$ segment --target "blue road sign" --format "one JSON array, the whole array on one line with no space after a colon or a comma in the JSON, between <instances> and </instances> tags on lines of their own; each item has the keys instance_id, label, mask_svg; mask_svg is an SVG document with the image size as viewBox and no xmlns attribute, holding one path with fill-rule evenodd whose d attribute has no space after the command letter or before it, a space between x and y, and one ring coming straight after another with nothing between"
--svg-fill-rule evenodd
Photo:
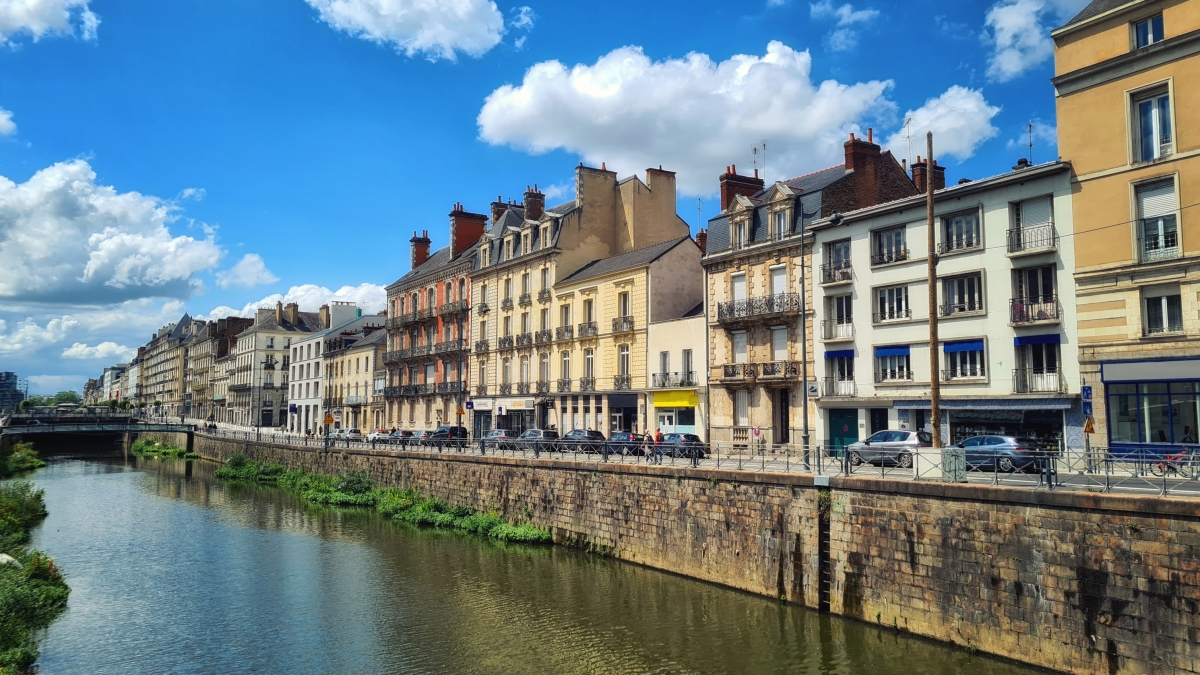
<instances>
[{"instance_id":1,"label":"blue road sign","mask_svg":"<svg viewBox=\"0 0 1200 675\"><path fill-rule=\"evenodd\" d=\"M1084 401L1082 405L1083 407L1083 415L1086 417L1093 417L1093 405L1092 401Z\"/></svg>"},{"instance_id":2,"label":"blue road sign","mask_svg":"<svg viewBox=\"0 0 1200 675\"><path fill-rule=\"evenodd\" d=\"M465 404L465 408L469 410L473 410L474 406L473 401L467 401Z\"/></svg>"},{"instance_id":3,"label":"blue road sign","mask_svg":"<svg viewBox=\"0 0 1200 675\"><path fill-rule=\"evenodd\" d=\"M1092 386L1089 385L1081 387L1081 397L1083 401L1091 401L1093 396Z\"/></svg>"}]
</instances>

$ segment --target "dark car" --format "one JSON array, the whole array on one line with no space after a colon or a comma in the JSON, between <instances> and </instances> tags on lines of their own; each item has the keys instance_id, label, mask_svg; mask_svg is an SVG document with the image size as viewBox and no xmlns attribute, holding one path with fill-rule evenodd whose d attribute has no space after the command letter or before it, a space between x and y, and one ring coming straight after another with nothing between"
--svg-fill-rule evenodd
<instances>
[{"instance_id":1,"label":"dark car","mask_svg":"<svg viewBox=\"0 0 1200 675\"><path fill-rule=\"evenodd\" d=\"M703 442L696 434L680 433L669 433L664 435L663 440L660 447L664 455L677 458L690 458L694 449L697 459L703 459L708 456Z\"/></svg>"},{"instance_id":2,"label":"dark car","mask_svg":"<svg viewBox=\"0 0 1200 675\"><path fill-rule=\"evenodd\" d=\"M605 437L601 432L593 430L575 429L564 435L561 440L562 451L576 451L588 453L600 453L607 441Z\"/></svg>"},{"instance_id":3,"label":"dark car","mask_svg":"<svg viewBox=\"0 0 1200 675\"><path fill-rule=\"evenodd\" d=\"M552 451L561 450L558 442L559 436L558 432L553 430L528 429L519 436L518 441L518 445L529 450L544 451Z\"/></svg>"},{"instance_id":4,"label":"dark car","mask_svg":"<svg viewBox=\"0 0 1200 675\"><path fill-rule=\"evenodd\" d=\"M440 426L425 439L425 443L436 446L454 446L461 443L464 444L469 438L469 433L465 427L459 426Z\"/></svg>"},{"instance_id":5,"label":"dark car","mask_svg":"<svg viewBox=\"0 0 1200 675\"><path fill-rule=\"evenodd\" d=\"M607 442L610 454L637 456L645 456L645 435L629 432L616 432L611 435Z\"/></svg>"},{"instance_id":6,"label":"dark car","mask_svg":"<svg viewBox=\"0 0 1200 675\"><path fill-rule=\"evenodd\" d=\"M485 452L496 451L515 450L517 447L517 435L514 431L505 429L494 429L485 434L482 441Z\"/></svg>"},{"instance_id":7,"label":"dark car","mask_svg":"<svg viewBox=\"0 0 1200 675\"><path fill-rule=\"evenodd\" d=\"M404 430L398 430L390 433L387 438L387 442L396 445L406 446L413 442L414 438L413 432Z\"/></svg>"},{"instance_id":8,"label":"dark car","mask_svg":"<svg viewBox=\"0 0 1200 675\"><path fill-rule=\"evenodd\" d=\"M1036 442L1011 436L980 435L967 438L952 447L964 449L965 453L966 467L968 471L985 469L1006 472L1031 472L1040 470L1044 453L1040 452Z\"/></svg>"}]
</instances>

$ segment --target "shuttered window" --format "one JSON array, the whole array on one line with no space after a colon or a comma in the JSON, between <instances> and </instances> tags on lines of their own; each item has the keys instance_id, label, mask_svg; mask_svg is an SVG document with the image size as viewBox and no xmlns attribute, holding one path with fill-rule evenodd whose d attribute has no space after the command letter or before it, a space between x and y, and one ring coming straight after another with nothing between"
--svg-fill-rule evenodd
<instances>
[{"instance_id":1,"label":"shuttered window","mask_svg":"<svg viewBox=\"0 0 1200 675\"><path fill-rule=\"evenodd\" d=\"M742 272L741 274L732 275L733 299L736 301L746 299L746 275Z\"/></svg>"},{"instance_id":2,"label":"shuttered window","mask_svg":"<svg viewBox=\"0 0 1200 675\"><path fill-rule=\"evenodd\" d=\"M771 295L776 295L786 293L787 288L786 275L786 268L782 267L778 267L770 269L770 282L771 286L770 291Z\"/></svg>"},{"instance_id":3,"label":"shuttered window","mask_svg":"<svg viewBox=\"0 0 1200 675\"><path fill-rule=\"evenodd\" d=\"M774 327L771 329L772 349L772 361L783 361L787 360L787 327Z\"/></svg>"},{"instance_id":4,"label":"shuttered window","mask_svg":"<svg viewBox=\"0 0 1200 675\"><path fill-rule=\"evenodd\" d=\"M744 331L739 331L732 334L733 340L734 363L743 364L747 362L747 333Z\"/></svg>"},{"instance_id":5,"label":"shuttered window","mask_svg":"<svg viewBox=\"0 0 1200 675\"><path fill-rule=\"evenodd\" d=\"M1044 196L1020 202L1018 212L1018 227L1031 227L1044 224L1051 222L1051 201L1049 196Z\"/></svg>"},{"instance_id":6,"label":"shuttered window","mask_svg":"<svg viewBox=\"0 0 1200 675\"><path fill-rule=\"evenodd\" d=\"M1169 180L1155 183L1139 188L1137 192L1139 208L1142 218L1148 218L1171 215L1175 215L1178 208L1178 200L1175 193L1174 182Z\"/></svg>"}]
</instances>

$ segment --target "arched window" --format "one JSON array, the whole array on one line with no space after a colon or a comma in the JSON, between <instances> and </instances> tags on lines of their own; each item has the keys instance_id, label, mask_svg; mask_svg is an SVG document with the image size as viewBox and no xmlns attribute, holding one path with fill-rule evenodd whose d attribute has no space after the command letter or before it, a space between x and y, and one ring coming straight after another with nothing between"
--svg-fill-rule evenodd
<instances>
[{"instance_id":1,"label":"arched window","mask_svg":"<svg viewBox=\"0 0 1200 675\"><path fill-rule=\"evenodd\" d=\"M466 299L466 290L465 286L466 284L465 279L460 278L458 282L458 290L457 299L461 301Z\"/></svg>"},{"instance_id":2,"label":"arched window","mask_svg":"<svg viewBox=\"0 0 1200 675\"><path fill-rule=\"evenodd\" d=\"M427 292L427 300L426 304L425 309L431 309L435 307L436 303L436 293L434 289L430 288Z\"/></svg>"},{"instance_id":3,"label":"arched window","mask_svg":"<svg viewBox=\"0 0 1200 675\"><path fill-rule=\"evenodd\" d=\"M454 301L453 294L453 285L451 281L447 281L444 286L443 303L446 303Z\"/></svg>"}]
</instances>

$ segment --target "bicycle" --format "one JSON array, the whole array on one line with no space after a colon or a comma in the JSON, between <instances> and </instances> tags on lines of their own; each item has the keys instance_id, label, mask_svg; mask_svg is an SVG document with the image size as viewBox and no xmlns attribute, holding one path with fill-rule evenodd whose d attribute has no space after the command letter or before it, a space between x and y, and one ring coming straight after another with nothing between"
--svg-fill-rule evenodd
<instances>
[{"instance_id":1,"label":"bicycle","mask_svg":"<svg viewBox=\"0 0 1200 675\"><path fill-rule=\"evenodd\" d=\"M1185 448L1178 453L1166 455L1162 460L1151 465L1150 469L1153 476L1162 477L1168 474L1174 474L1186 478L1191 478L1194 474L1196 469L1192 454L1192 449Z\"/></svg>"}]
</instances>

